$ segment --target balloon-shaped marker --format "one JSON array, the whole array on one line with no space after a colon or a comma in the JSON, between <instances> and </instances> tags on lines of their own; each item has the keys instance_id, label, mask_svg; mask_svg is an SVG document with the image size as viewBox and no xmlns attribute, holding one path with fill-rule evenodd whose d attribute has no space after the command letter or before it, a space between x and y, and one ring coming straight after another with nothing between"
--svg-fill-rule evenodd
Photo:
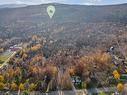
<instances>
[{"instance_id":1,"label":"balloon-shaped marker","mask_svg":"<svg viewBox=\"0 0 127 95\"><path fill-rule=\"evenodd\" d=\"M47 12L50 18L52 18L55 12L55 7L52 5L51 5L47 7Z\"/></svg>"}]
</instances>

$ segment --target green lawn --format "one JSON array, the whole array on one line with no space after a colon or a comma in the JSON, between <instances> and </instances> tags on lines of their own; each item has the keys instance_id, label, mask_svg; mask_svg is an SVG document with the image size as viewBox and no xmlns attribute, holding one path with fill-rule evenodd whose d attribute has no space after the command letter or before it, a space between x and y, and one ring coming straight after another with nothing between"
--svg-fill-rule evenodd
<instances>
[{"instance_id":1,"label":"green lawn","mask_svg":"<svg viewBox=\"0 0 127 95\"><path fill-rule=\"evenodd\" d=\"M11 55L13 52L6 51L6 52L0 55L0 64L1 64L7 60Z\"/></svg>"},{"instance_id":2,"label":"green lawn","mask_svg":"<svg viewBox=\"0 0 127 95\"><path fill-rule=\"evenodd\" d=\"M0 56L0 60L3 61L4 61L9 57L7 56Z\"/></svg>"},{"instance_id":3,"label":"green lawn","mask_svg":"<svg viewBox=\"0 0 127 95\"><path fill-rule=\"evenodd\" d=\"M0 56L0 64L1 64L8 59L8 56Z\"/></svg>"}]
</instances>

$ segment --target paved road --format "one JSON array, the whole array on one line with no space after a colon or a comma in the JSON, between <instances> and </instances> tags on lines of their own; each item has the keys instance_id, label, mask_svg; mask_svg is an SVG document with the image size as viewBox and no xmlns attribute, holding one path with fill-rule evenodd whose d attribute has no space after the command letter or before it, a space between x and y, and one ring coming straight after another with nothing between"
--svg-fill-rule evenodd
<instances>
[{"instance_id":1,"label":"paved road","mask_svg":"<svg viewBox=\"0 0 127 95\"><path fill-rule=\"evenodd\" d=\"M86 90L88 89L77 90L73 91L74 90L70 91L54 91L50 93L44 94L45 95L87 95L103 92L101 91L106 92L112 92L112 93L117 91L116 87L104 87L102 88L94 88L90 89ZM41 95L43 95L42 93ZM38 93L38 95L39 95L39 94Z\"/></svg>"},{"instance_id":2,"label":"paved road","mask_svg":"<svg viewBox=\"0 0 127 95\"><path fill-rule=\"evenodd\" d=\"M94 88L86 90L89 91L87 92L93 94L94 93L98 93L102 91L105 92L116 92L117 91L116 87L106 87L102 88Z\"/></svg>"},{"instance_id":3,"label":"paved road","mask_svg":"<svg viewBox=\"0 0 127 95\"><path fill-rule=\"evenodd\" d=\"M114 87L108 87L106 88L94 88L86 90L87 89L77 90L75 91L71 90L63 91L59 90L57 91L53 91L49 93L33 92L31 92L30 95L90 95L94 93L98 93L102 91L107 92L116 92L116 88ZM14 93L17 95L16 92L12 92L8 95L14 95ZM5 94L1 94L4 92L0 92L0 95L4 95Z\"/></svg>"}]
</instances>

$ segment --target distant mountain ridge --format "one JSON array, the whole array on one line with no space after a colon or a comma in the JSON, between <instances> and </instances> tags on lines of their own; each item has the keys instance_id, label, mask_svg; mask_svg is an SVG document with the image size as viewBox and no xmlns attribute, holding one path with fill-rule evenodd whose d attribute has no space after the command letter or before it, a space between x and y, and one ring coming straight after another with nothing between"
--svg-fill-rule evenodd
<instances>
[{"instance_id":1,"label":"distant mountain ridge","mask_svg":"<svg viewBox=\"0 0 127 95\"><path fill-rule=\"evenodd\" d=\"M42 35L48 39L49 40L53 40L55 43L50 47L54 47L51 49L56 49L60 47L62 48L65 47L70 47L74 48L78 47L83 48L91 48L96 47L103 46L103 48L109 45L110 44L112 44L112 40L116 37L121 36L121 38L119 39L127 40L127 38L122 34L126 33L127 29L127 4L113 5L98 6L76 5L69 5L63 4L51 3L49 4L33 5L20 8L10 8L0 9L0 38L17 37L21 37L23 40L28 38L34 34L38 35ZM56 7L56 11L52 19L50 19L48 15L46 10L48 5L53 5Z\"/></svg>"},{"instance_id":2,"label":"distant mountain ridge","mask_svg":"<svg viewBox=\"0 0 127 95\"><path fill-rule=\"evenodd\" d=\"M14 8L25 7L28 5L24 4L2 4L4 5L0 5L0 8Z\"/></svg>"}]
</instances>

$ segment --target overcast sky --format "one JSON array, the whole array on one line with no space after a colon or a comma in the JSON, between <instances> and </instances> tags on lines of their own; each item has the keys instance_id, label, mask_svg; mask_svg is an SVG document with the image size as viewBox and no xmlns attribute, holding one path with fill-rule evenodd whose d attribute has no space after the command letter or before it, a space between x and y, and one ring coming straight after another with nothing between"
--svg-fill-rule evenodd
<instances>
[{"instance_id":1,"label":"overcast sky","mask_svg":"<svg viewBox=\"0 0 127 95\"><path fill-rule=\"evenodd\" d=\"M118 4L127 3L127 0L0 0L0 4L35 4L50 3L54 2L57 3L71 4L75 4L88 5L105 5L114 4Z\"/></svg>"}]
</instances>

